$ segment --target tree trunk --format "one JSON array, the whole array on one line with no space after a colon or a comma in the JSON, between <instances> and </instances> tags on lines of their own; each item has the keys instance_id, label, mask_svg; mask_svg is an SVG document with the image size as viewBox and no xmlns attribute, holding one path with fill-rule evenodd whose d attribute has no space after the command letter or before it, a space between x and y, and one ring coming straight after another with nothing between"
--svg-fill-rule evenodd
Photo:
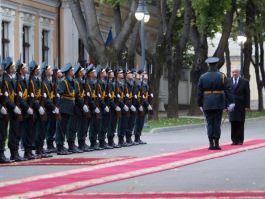
<instances>
[{"instance_id":1,"label":"tree trunk","mask_svg":"<svg viewBox=\"0 0 265 199\"><path fill-rule=\"evenodd\" d=\"M264 46L263 41L261 38L259 42L260 52L260 63L259 65L261 73L262 80L262 84L265 89L265 78L264 63ZM261 36L262 35L259 35L259 39Z\"/></svg>"},{"instance_id":2,"label":"tree trunk","mask_svg":"<svg viewBox=\"0 0 265 199\"><path fill-rule=\"evenodd\" d=\"M230 53L229 46L228 44L225 50L225 57L226 61L227 73L227 77L231 78L229 77L231 77L231 66Z\"/></svg>"},{"instance_id":3,"label":"tree trunk","mask_svg":"<svg viewBox=\"0 0 265 199\"><path fill-rule=\"evenodd\" d=\"M139 41L139 33L138 35L139 28L140 23L136 23L132 33L129 40L128 45L128 57L127 55L128 68L131 69L135 67L134 58L135 58L136 46L138 46L140 42Z\"/></svg>"},{"instance_id":4,"label":"tree trunk","mask_svg":"<svg viewBox=\"0 0 265 199\"><path fill-rule=\"evenodd\" d=\"M253 63L255 70L256 79L258 94L258 110L261 111L264 109L263 104L263 96L262 87L263 89L262 84L260 79L259 64L259 49L258 40L257 36L254 37L255 51L255 63Z\"/></svg>"}]
</instances>

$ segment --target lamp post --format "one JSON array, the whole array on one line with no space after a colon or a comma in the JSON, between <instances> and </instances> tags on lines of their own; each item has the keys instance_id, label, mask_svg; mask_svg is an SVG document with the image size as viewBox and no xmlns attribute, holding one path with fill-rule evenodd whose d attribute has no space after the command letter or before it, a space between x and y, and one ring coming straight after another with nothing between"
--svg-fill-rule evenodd
<instances>
[{"instance_id":1,"label":"lamp post","mask_svg":"<svg viewBox=\"0 0 265 199\"><path fill-rule=\"evenodd\" d=\"M136 11L135 14L136 19L139 21L141 21L140 33L141 47L141 69L145 70L145 42L144 40L145 36L144 27L144 23L147 23L149 21L150 17L148 10L146 9L146 5L145 0L140 0Z\"/></svg>"},{"instance_id":2,"label":"lamp post","mask_svg":"<svg viewBox=\"0 0 265 199\"><path fill-rule=\"evenodd\" d=\"M243 78L244 76L244 55L243 57L244 53L243 51L244 49L244 43L246 42L247 38L243 33L241 29L239 36L238 34L237 38L237 42L240 46L240 59L241 69L240 74Z\"/></svg>"}]
</instances>

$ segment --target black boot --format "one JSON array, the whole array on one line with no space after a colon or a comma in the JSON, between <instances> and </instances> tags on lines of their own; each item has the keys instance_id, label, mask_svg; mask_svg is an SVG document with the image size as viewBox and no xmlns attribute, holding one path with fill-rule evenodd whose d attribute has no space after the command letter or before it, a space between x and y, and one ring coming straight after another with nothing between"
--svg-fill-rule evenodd
<instances>
[{"instance_id":1,"label":"black boot","mask_svg":"<svg viewBox=\"0 0 265 199\"><path fill-rule=\"evenodd\" d=\"M141 136L135 135L134 145L135 143L135 145L139 145L140 137Z\"/></svg>"},{"instance_id":2,"label":"black boot","mask_svg":"<svg viewBox=\"0 0 265 199\"><path fill-rule=\"evenodd\" d=\"M99 141L99 147L105 149L113 149L113 147L108 145L107 144L104 139L103 139Z\"/></svg>"},{"instance_id":3,"label":"black boot","mask_svg":"<svg viewBox=\"0 0 265 199\"><path fill-rule=\"evenodd\" d=\"M221 150L221 147L219 145L219 139L214 139L215 145L214 149L217 150Z\"/></svg>"},{"instance_id":4,"label":"black boot","mask_svg":"<svg viewBox=\"0 0 265 199\"><path fill-rule=\"evenodd\" d=\"M134 144L134 143L131 138L131 136L126 136L126 142L128 146L133 146Z\"/></svg>"},{"instance_id":5,"label":"black boot","mask_svg":"<svg viewBox=\"0 0 265 199\"><path fill-rule=\"evenodd\" d=\"M108 140L108 145L114 148L122 148L120 146L115 144L113 137L109 137Z\"/></svg>"},{"instance_id":6,"label":"black boot","mask_svg":"<svg viewBox=\"0 0 265 199\"><path fill-rule=\"evenodd\" d=\"M127 147L128 146L127 143L124 142L124 137L123 136L119 136L118 141L118 145L121 147Z\"/></svg>"},{"instance_id":7,"label":"black boot","mask_svg":"<svg viewBox=\"0 0 265 199\"><path fill-rule=\"evenodd\" d=\"M54 142L47 142L47 148L46 153L50 154L51 153L56 153L57 150L56 149L53 143Z\"/></svg>"},{"instance_id":8,"label":"black boot","mask_svg":"<svg viewBox=\"0 0 265 199\"><path fill-rule=\"evenodd\" d=\"M69 145L68 151L74 153L83 153L83 150L79 149L73 142L68 142L68 147Z\"/></svg>"},{"instance_id":9,"label":"black boot","mask_svg":"<svg viewBox=\"0 0 265 199\"><path fill-rule=\"evenodd\" d=\"M37 158L32 154L32 150L27 148L25 148L24 154L24 158L29 159L27 160L32 160Z\"/></svg>"},{"instance_id":10,"label":"black boot","mask_svg":"<svg viewBox=\"0 0 265 199\"><path fill-rule=\"evenodd\" d=\"M139 137L139 144L147 144L145 141L141 140L140 135Z\"/></svg>"},{"instance_id":11,"label":"black boot","mask_svg":"<svg viewBox=\"0 0 265 199\"><path fill-rule=\"evenodd\" d=\"M214 140L211 138L209 138L209 148L207 149L212 150L214 150L215 149L214 144Z\"/></svg>"},{"instance_id":12,"label":"black boot","mask_svg":"<svg viewBox=\"0 0 265 199\"><path fill-rule=\"evenodd\" d=\"M14 161L7 158L6 157L4 153L4 151L0 151L0 163L10 163L14 162Z\"/></svg>"},{"instance_id":13,"label":"black boot","mask_svg":"<svg viewBox=\"0 0 265 199\"><path fill-rule=\"evenodd\" d=\"M57 155L68 155L73 154L67 150L67 149L60 145L57 145Z\"/></svg>"},{"instance_id":14,"label":"black boot","mask_svg":"<svg viewBox=\"0 0 265 199\"><path fill-rule=\"evenodd\" d=\"M53 156L49 154L44 151L43 147L36 147L36 155L41 157L42 158L48 158L53 157Z\"/></svg>"},{"instance_id":15,"label":"black boot","mask_svg":"<svg viewBox=\"0 0 265 199\"><path fill-rule=\"evenodd\" d=\"M10 160L12 160L16 162L24 161L28 160L27 159L20 156L18 152L18 150L10 150L11 154Z\"/></svg>"}]
</instances>

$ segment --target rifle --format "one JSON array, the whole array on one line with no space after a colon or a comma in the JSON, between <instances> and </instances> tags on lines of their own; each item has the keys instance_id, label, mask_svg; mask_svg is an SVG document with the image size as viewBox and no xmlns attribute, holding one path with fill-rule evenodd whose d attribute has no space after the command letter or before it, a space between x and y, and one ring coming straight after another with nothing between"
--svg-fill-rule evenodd
<instances>
[{"instance_id":1,"label":"rifle","mask_svg":"<svg viewBox=\"0 0 265 199\"><path fill-rule=\"evenodd\" d=\"M82 90L81 92L80 82L79 84L78 80L76 80L76 83L78 87L78 93L76 93L76 98L80 97L84 102L84 104L88 106L87 101L88 103L88 98L86 90L83 85ZM84 114L86 118L90 118L91 116L90 111L86 112L83 111Z\"/></svg>"},{"instance_id":2,"label":"rifle","mask_svg":"<svg viewBox=\"0 0 265 199\"><path fill-rule=\"evenodd\" d=\"M49 98L49 93L45 92L45 83L46 82L42 81L41 86L41 91L40 102L40 106L42 106L44 110L44 114L39 116L42 118L40 119L44 122L47 121L48 117L47 115L47 111L45 107L45 100L44 93L46 93L46 98Z\"/></svg>"},{"instance_id":3,"label":"rifle","mask_svg":"<svg viewBox=\"0 0 265 199\"><path fill-rule=\"evenodd\" d=\"M59 97L60 99L58 92L57 94L57 89L58 81L56 75L56 73L54 77L53 88L53 104L56 105L54 106L58 108L59 107L58 103ZM55 119L57 120L61 120L61 116L60 112L57 114L55 114Z\"/></svg>"},{"instance_id":4,"label":"rifle","mask_svg":"<svg viewBox=\"0 0 265 199\"><path fill-rule=\"evenodd\" d=\"M115 96L114 101L117 107L118 105L119 107L121 100L121 93L119 88L118 85L117 79L115 79ZM121 117L121 111L116 111L116 114L117 118Z\"/></svg>"}]
</instances>

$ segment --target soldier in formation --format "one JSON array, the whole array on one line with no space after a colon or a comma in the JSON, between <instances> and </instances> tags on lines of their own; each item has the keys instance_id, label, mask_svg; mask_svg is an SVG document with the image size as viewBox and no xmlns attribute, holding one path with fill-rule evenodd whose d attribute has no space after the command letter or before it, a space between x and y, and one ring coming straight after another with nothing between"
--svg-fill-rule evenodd
<instances>
[{"instance_id":1,"label":"soldier in formation","mask_svg":"<svg viewBox=\"0 0 265 199\"><path fill-rule=\"evenodd\" d=\"M91 64L83 68L79 63L74 66L69 63L65 64L61 69L54 69L46 63L37 64L34 60L30 62L28 66L19 59L15 64L10 56L1 63L2 68L0 72L0 163L5 163L52 157L51 153L56 153L59 155L66 155L74 153L81 153L96 150L110 149L124 147L146 143L140 139L146 115L152 111L151 99L153 95L150 91L147 74L142 70L136 72L136 70L124 70L117 66L115 71L109 67L95 66ZM10 151L11 157L7 157L5 153L6 143ZM19 144L21 143L24 149L24 155L19 154ZM117 132L118 142L113 141Z\"/></svg>"}]
</instances>

